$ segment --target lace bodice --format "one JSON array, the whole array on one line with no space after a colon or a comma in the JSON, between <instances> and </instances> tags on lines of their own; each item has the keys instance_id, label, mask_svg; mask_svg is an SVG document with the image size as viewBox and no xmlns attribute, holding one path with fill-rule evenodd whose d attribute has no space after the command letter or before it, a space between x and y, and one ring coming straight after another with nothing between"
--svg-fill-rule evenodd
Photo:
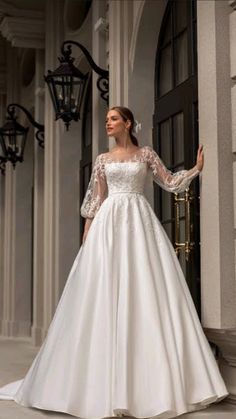
<instances>
[{"instance_id":1,"label":"lace bodice","mask_svg":"<svg viewBox=\"0 0 236 419\"><path fill-rule=\"evenodd\" d=\"M105 199L111 194L128 192L139 193L143 193L146 178L148 171L152 171L153 180L164 189L170 192L181 192L185 190L191 182L200 172L195 165L191 170L183 170L173 173L167 169L162 161L155 151L150 146L142 146L132 157L125 160L115 158L111 153L102 153L96 159L92 172L90 180L81 208L81 216L88 218L93 218Z\"/></svg>"},{"instance_id":2,"label":"lace bodice","mask_svg":"<svg viewBox=\"0 0 236 419\"><path fill-rule=\"evenodd\" d=\"M144 185L146 177L147 169L146 163L136 162L112 162L114 163L107 164L105 168L106 180L107 180L108 194L110 195L115 193L126 192L130 192L143 193L144 189Z\"/></svg>"}]
</instances>

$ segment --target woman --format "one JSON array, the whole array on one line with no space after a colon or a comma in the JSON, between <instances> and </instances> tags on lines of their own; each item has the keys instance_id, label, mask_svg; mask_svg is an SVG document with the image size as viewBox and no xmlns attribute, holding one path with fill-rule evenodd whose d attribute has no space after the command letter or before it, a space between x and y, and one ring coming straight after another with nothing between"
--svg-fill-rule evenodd
<instances>
[{"instance_id":1,"label":"woman","mask_svg":"<svg viewBox=\"0 0 236 419\"><path fill-rule=\"evenodd\" d=\"M172 418L187 412L201 409L213 402L223 399L228 393L207 340L204 334L175 252L163 228L143 194L147 173L151 172L155 182L170 192L182 192L203 168L203 150L199 147L196 164L191 170L183 170L173 174L167 169L153 149L147 146L140 147L133 133L134 119L131 111L123 107L114 107L107 113L106 124L107 134L116 138L116 146L110 152L100 154L95 161L89 185L81 209L81 215L86 218L83 242L72 268L44 343L24 379L0 389L3 398L13 399L22 405L69 413L78 417L91 419L126 415L141 418Z\"/></svg>"}]
</instances>

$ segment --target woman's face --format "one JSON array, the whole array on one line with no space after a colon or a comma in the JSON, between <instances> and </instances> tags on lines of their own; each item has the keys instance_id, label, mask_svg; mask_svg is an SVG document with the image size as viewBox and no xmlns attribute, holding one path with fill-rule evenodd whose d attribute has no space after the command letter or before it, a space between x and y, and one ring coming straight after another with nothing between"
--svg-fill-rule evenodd
<instances>
[{"instance_id":1,"label":"woman's face","mask_svg":"<svg viewBox=\"0 0 236 419\"><path fill-rule=\"evenodd\" d=\"M111 111L108 111L106 119L106 127L107 135L109 136L113 136L115 137L120 135L124 132L126 128L129 128L130 124L130 122L128 121L124 121L118 111L114 110L109 110Z\"/></svg>"}]
</instances>

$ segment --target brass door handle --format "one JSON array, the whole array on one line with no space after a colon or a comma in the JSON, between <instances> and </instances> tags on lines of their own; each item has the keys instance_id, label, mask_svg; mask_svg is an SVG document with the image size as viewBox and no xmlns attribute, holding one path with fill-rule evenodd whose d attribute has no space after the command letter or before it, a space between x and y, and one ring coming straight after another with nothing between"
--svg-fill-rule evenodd
<instances>
[{"instance_id":1,"label":"brass door handle","mask_svg":"<svg viewBox=\"0 0 236 419\"><path fill-rule=\"evenodd\" d=\"M195 244L191 239L193 227L193 224L191 224L191 215L190 206L195 197L190 191L188 187L184 193L184 197L180 197L179 194L175 193L175 241L174 248L178 256L182 249L185 253L185 258L187 262L189 260L189 256L195 245ZM185 215L185 242L180 242L180 205L184 203Z\"/></svg>"}]
</instances>

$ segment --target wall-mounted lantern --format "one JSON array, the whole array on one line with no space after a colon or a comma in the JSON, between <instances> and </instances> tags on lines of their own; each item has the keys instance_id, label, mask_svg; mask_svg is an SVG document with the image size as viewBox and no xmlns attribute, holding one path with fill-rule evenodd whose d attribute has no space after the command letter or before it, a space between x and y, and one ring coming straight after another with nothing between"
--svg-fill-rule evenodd
<instances>
[{"instance_id":1,"label":"wall-mounted lantern","mask_svg":"<svg viewBox=\"0 0 236 419\"><path fill-rule=\"evenodd\" d=\"M0 128L0 143L2 151L0 158L0 164L3 169L0 171L4 171L4 164L8 161L12 162L14 169L17 162L23 162L24 152L29 127L25 127L18 123L15 108L19 108L25 113L28 119L31 123L37 130L35 134L40 146L43 147L44 143L44 126L36 122L30 112L21 105L12 103L7 106L7 120L5 124Z\"/></svg>"},{"instance_id":2,"label":"wall-mounted lantern","mask_svg":"<svg viewBox=\"0 0 236 419\"><path fill-rule=\"evenodd\" d=\"M62 119L65 123L67 129L68 131L71 120L78 121L81 116L81 106L83 102L88 78L88 73L84 73L74 66L74 58L71 56L72 52L72 45L78 46L84 54L91 67L99 76L97 83L97 87L101 93L101 97L108 103L109 84L109 71L101 68L96 65L87 49L77 41L69 41L64 41L61 47L61 57L59 57L60 65L56 70L52 71L48 70L47 76L45 76L45 80L48 86L55 112L56 119Z\"/></svg>"}]
</instances>

